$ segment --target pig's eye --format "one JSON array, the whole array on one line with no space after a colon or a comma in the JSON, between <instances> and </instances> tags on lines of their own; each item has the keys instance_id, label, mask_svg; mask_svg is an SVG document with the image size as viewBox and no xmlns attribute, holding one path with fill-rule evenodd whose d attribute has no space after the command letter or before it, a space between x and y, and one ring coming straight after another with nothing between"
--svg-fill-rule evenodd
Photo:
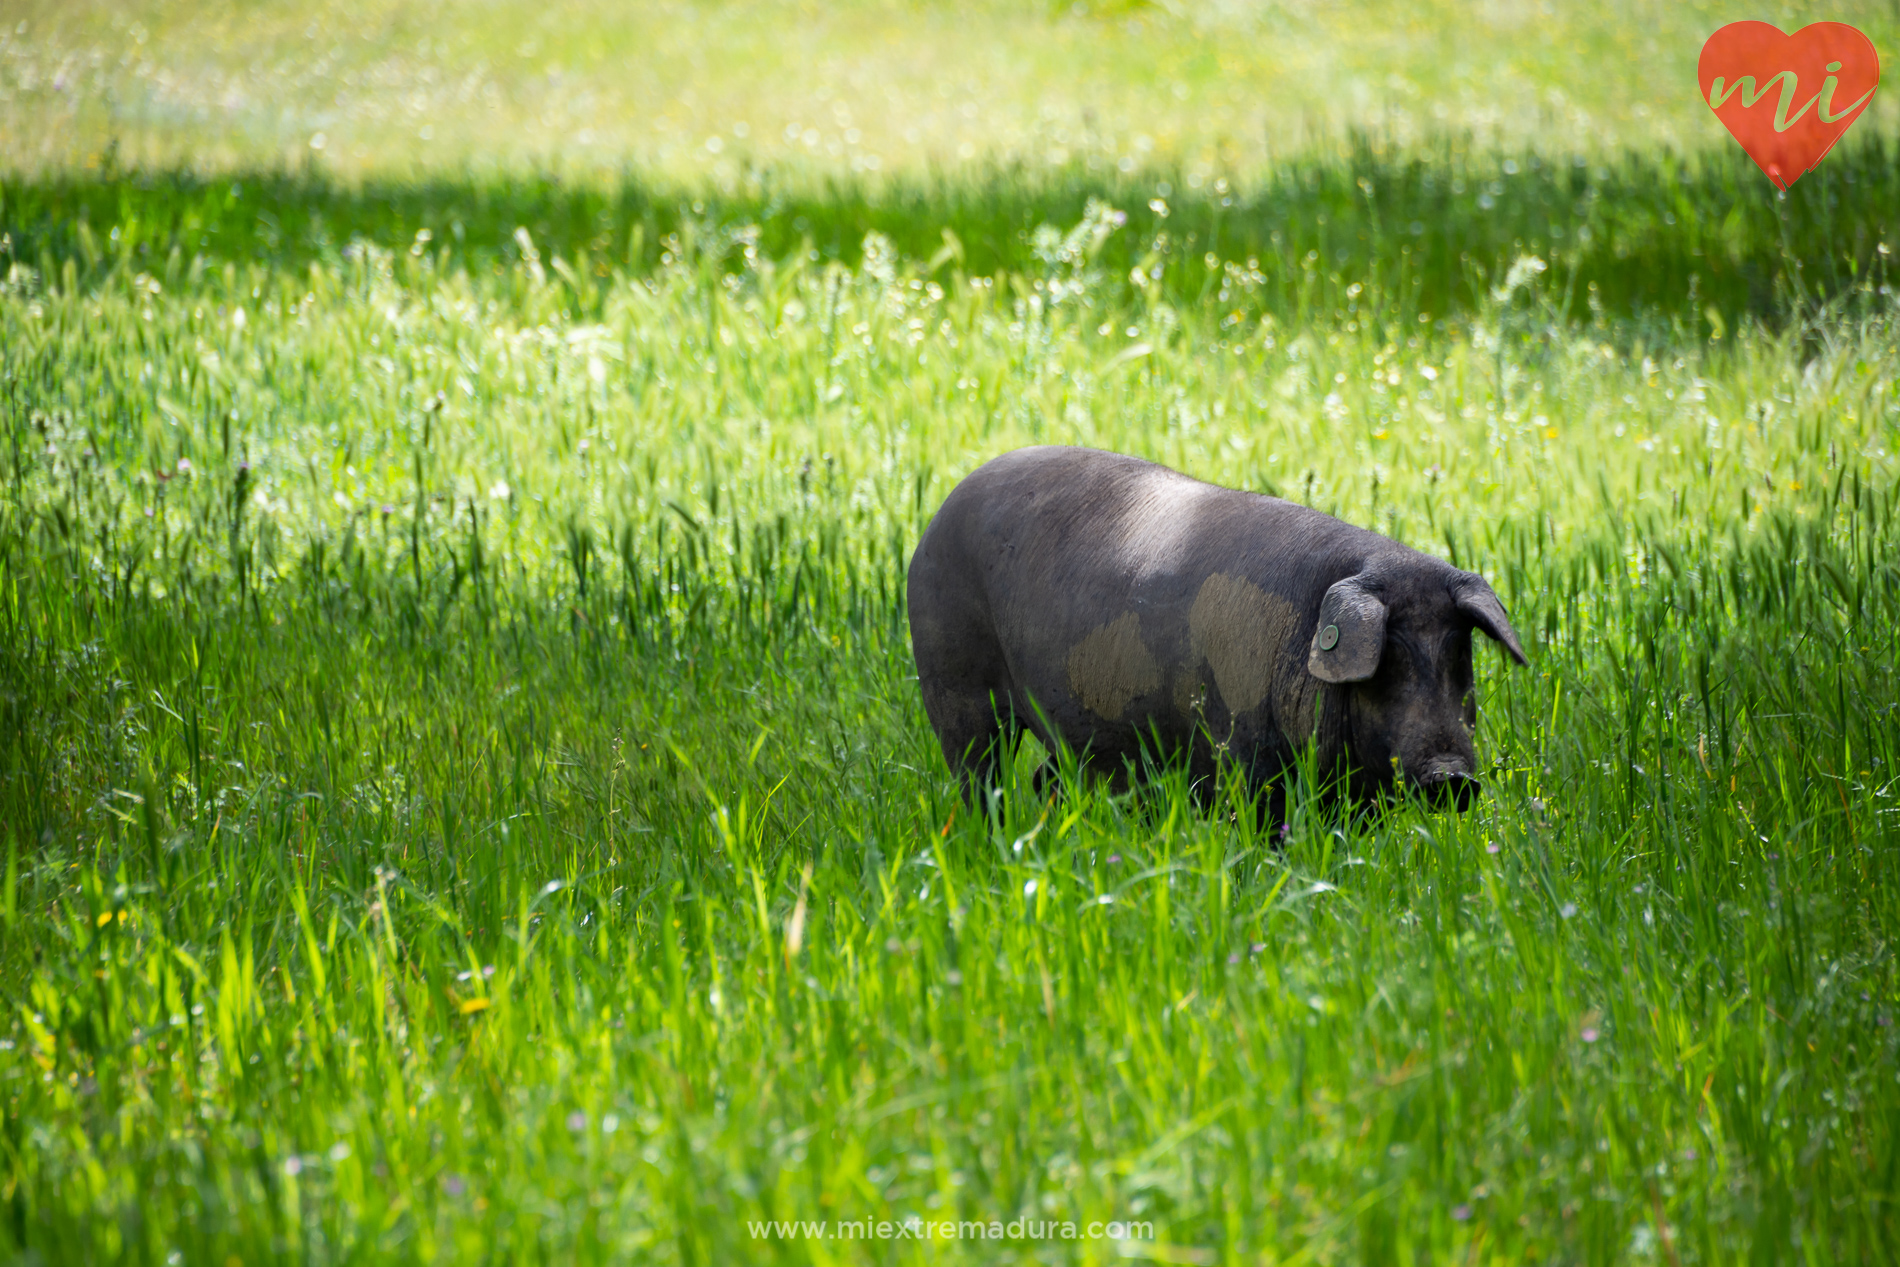
<instances>
[{"instance_id":1,"label":"pig's eye","mask_svg":"<svg viewBox=\"0 0 1900 1267\"><path fill-rule=\"evenodd\" d=\"M1388 648L1402 648L1405 655L1405 662L1415 676L1429 676L1432 671L1432 657L1429 651L1416 640L1408 635L1388 630Z\"/></svg>"}]
</instances>

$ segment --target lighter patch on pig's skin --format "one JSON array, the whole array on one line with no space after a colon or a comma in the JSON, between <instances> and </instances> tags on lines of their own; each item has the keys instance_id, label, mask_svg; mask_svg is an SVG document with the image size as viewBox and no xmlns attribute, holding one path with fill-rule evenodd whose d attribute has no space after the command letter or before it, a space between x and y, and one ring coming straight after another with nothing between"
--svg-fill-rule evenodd
<instances>
[{"instance_id":1,"label":"lighter patch on pig's skin","mask_svg":"<svg viewBox=\"0 0 1900 1267\"><path fill-rule=\"evenodd\" d=\"M1150 476L1130 494L1115 529L1120 536L1122 561L1135 580L1175 570L1195 540L1198 521L1197 504L1209 495L1221 492L1170 475L1163 477Z\"/></svg>"},{"instance_id":2,"label":"lighter patch on pig's skin","mask_svg":"<svg viewBox=\"0 0 1900 1267\"><path fill-rule=\"evenodd\" d=\"M1161 667L1141 639L1138 614L1130 611L1114 621L1099 626L1071 649L1067 661L1069 685L1086 708L1109 721L1120 720L1130 700L1157 689L1162 683Z\"/></svg>"},{"instance_id":3,"label":"lighter patch on pig's skin","mask_svg":"<svg viewBox=\"0 0 1900 1267\"><path fill-rule=\"evenodd\" d=\"M1249 712L1267 700L1281 661L1281 649L1296 642L1304 622L1299 611L1285 599L1241 578L1218 572L1204 582L1189 613L1190 648L1195 661L1206 660L1213 673L1216 687L1231 716ZM1311 692L1299 690L1303 683L1295 684L1299 698L1291 700L1293 717L1275 717L1288 739L1302 743L1312 730Z\"/></svg>"}]
</instances>

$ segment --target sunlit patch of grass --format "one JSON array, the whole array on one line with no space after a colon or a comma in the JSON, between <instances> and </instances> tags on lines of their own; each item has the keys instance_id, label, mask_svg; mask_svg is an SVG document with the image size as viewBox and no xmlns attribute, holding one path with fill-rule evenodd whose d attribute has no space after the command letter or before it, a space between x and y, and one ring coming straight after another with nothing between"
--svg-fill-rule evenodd
<instances>
[{"instance_id":1,"label":"sunlit patch of grass","mask_svg":"<svg viewBox=\"0 0 1900 1267\"><path fill-rule=\"evenodd\" d=\"M15 186L9 228L33 243L0 292L0 627L0 995L0 1244L49 1259L639 1259L890 1258L896 1246L757 1242L746 1218L1147 1218L1176 1250L1362 1258L1775 1257L1795 1241L1839 1262L1876 1260L1893 1246L1894 903L1900 373L1890 298L1874 291L1701 335L1560 318L1549 271L1476 286L1454 322L1422 326L1401 290L1362 280L1350 308L1282 312L1126 280L1066 220L991 271L858 240L847 263L685 229L633 263L525 229L482 254L445 231L359 234L339 211L326 250L132 257L99 219L72 246ZM900 596L908 545L955 478L1000 449L1034 441L1094 443L1314 504L1490 575L1533 654L1529 672L1480 659L1487 796L1475 813L1336 822L1299 797L1283 849L1254 835L1249 814L1196 809L1176 777L1133 799L1092 787L1040 801L1021 761L988 816L962 806L915 699ZM1147 256L1157 224L1114 228Z\"/></svg>"},{"instance_id":2,"label":"sunlit patch of grass","mask_svg":"<svg viewBox=\"0 0 1900 1267\"><path fill-rule=\"evenodd\" d=\"M630 167L699 186L737 188L761 167L796 185L1002 162L1033 170L1077 164L1094 174L1176 166L1186 178L1251 183L1283 161L1362 130L1405 148L1448 134L1556 153L1724 149L1732 143L1694 94L1695 60L1708 33L1734 16L1703 3L1574 5L1507 3L1136 5L626 5L574 0L537 4L187 4L43 0L13 7L0 38L0 166L84 168L112 149L122 161L214 171L314 161L347 179L471 168L618 175ZM1790 30L1815 19L1855 22L1883 49L1900 35L1890 4L1860 0L1843 5L1788 4L1772 16ZM1856 127L1892 133L1900 99L1883 93Z\"/></svg>"}]
</instances>

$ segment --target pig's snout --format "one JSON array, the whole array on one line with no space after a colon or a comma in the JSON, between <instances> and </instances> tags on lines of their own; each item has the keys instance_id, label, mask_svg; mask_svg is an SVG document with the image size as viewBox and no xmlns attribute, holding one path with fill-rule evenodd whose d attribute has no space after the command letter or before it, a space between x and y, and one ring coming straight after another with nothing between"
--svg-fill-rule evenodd
<instances>
[{"instance_id":1,"label":"pig's snout","mask_svg":"<svg viewBox=\"0 0 1900 1267\"><path fill-rule=\"evenodd\" d=\"M1425 771L1416 781L1416 785L1427 801L1436 807L1450 807L1459 812L1468 811L1481 789L1481 783L1462 762L1439 759L1428 763Z\"/></svg>"}]
</instances>

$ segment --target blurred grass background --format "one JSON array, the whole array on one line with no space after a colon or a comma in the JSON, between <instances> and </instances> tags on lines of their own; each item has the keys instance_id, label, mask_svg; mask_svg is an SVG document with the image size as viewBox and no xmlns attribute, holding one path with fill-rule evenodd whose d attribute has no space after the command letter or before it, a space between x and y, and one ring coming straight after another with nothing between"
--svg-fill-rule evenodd
<instances>
[{"instance_id":1,"label":"blurred grass background","mask_svg":"<svg viewBox=\"0 0 1900 1267\"><path fill-rule=\"evenodd\" d=\"M1454 0L1179 4L621 4L587 0L398 3L380 0L346 6L15 0L0 38L0 164L36 170L86 168L111 148L128 164L213 170L320 166L347 181L422 171L552 172L740 190L765 173L775 181L943 172L975 164L1091 171L1175 168L1189 181L1225 178L1244 187L1283 161L1341 144L1355 130L1405 150L1453 138L1484 148L1571 154L1702 150L1727 139L1696 95L1694 67L1704 38L1737 14L1710 0L1623 0L1598 6ZM1745 15L1793 30L1815 20L1854 22L1881 48L1895 48L1900 16L1888 0L1756 6ZM1859 129L1892 132L1900 97L1882 93Z\"/></svg>"},{"instance_id":2,"label":"blurred grass background","mask_svg":"<svg viewBox=\"0 0 1900 1267\"><path fill-rule=\"evenodd\" d=\"M1878 1262L1900 1246L1894 778L1900 697L1900 351L1889 271L1900 204L1891 101L1782 199L1690 96L1696 50L1716 8L1375 5L1108 9L20 6L0 51L0 474L0 1256L34 1262L557 1261ZM1533 651L1530 671L1479 655L1486 798L1475 813L1336 822L1303 799L1283 850L1190 803L1176 775L1144 798L1033 799L1025 750L991 815L961 809L916 700L900 593L909 544L955 479L1001 449L1045 441L1097 444L1315 505L1486 573ZM1149 1219L1155 1241L845 1243L753 1236L748 1219ZM1845 15L1889 45L1892 6L1770 14L1784 26Z\"/></svg>"}]
</instances>

